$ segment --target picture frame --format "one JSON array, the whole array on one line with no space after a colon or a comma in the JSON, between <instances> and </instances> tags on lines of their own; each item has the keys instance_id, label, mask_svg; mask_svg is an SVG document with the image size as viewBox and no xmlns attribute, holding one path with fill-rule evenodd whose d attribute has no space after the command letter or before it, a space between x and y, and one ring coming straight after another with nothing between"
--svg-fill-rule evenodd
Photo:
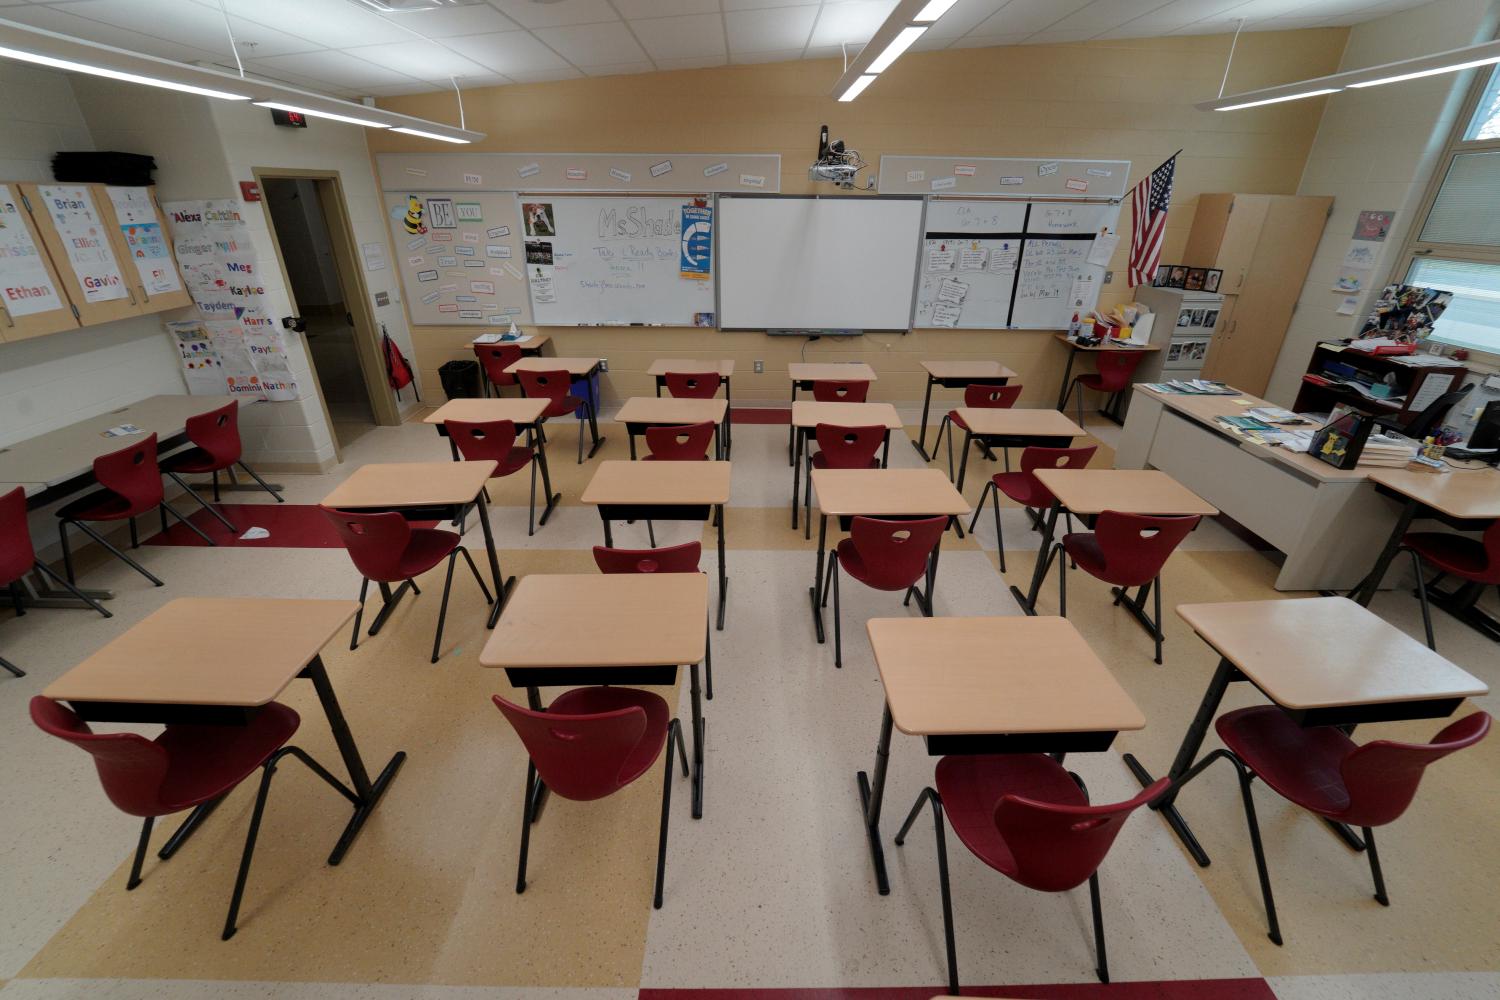
<instances>
[{"instance_id":1,"label":"picture frame","mask_svg":"<svg viewBox=\"0 0 1500 1000\"><path fill-rule=\"evenodd\" d=\"M1220 314L1220 310L1216 309L1205 309L1202 326L1211 329L1216 327Z\"/></svg>"},{"instance_id":2,"label":"picture frame","mask_svg":"<svg viewBox=\"0 0 1500 1000\"><path fill-rule=\"evenodd\" d=\"M1203 287L1203 291L1218 293L1221 284L1223 272L1219 269L1207 269Z\"/></svg>"},{"instance_id":3,"label":"picture frame","mask_svg":"<svg viewBox=\"0 0 1500 1000\"><path fill-rule=\"evenodd\" d=\"M1158 265L1152 280L1152 287L1167 287L1171 269L1171 265Z\"/></svg>"},{"instance_id":4,"label":"picture frame","mask_svg":"<svg viewBox=\"0 0 1500 1000\"><path fill-rule=\"evenodd\" d=\"M1192 325L1192 310L1188 309L1182 309L1176 323L1177 327L1182 328L1188 327Z\"/></svg>"},{"instance_id":5,"label":"picture frame","mask_svg":"<svg viewBox=\"0 0 1500 1000\"><path fill-rule=\"evenodd\" d=\"M1185 288L1187 269L1184 265L1171 265L1169 275L1166 287L1181 288Z\"/></svg>"},{"instance_id":6,"label":"picture frame","mask_svg":"<svg viewBox=\"0 0 1500 1000\"><path fill-rule=\"evenodd\" d=\"M1206 313L1206 309L1194 309L1191 313L1191 321L1190 325L1196 327L1203 327Z\"/></svg>"},{"instance_id":7,"label":"picture frame","mask_svg":"<svg viewBox=\"0 0 1500 1000\"><path fill-rule=\"evenodd\" d=\"M1186 290L1203 290L1207 276L1208 269L1204 268L1187 268L1185 276L1185 283L1182 287Z\"/></svg>"}]
</instances>

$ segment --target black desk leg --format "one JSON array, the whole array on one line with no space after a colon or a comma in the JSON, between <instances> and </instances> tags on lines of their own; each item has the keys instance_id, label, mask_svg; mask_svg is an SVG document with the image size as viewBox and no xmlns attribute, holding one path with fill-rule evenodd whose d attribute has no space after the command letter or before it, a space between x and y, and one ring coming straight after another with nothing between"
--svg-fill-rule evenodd
<instances>
[{"instance_id":1,"label":"black desk leg","mask_svg":"<svg viewBox=\"0 0 1500 1000\"><path fill-rule=\"evenodd\" d=\"M1028 615L1035 616L1035 601L1042 585L1048 565L1057 521L1061 510L1061 504L1055 501L1050 508L1042 530L1042 539L1028 592L1024 596L1014 584L1009 589Z\"/></svg>"},{"instance_id":2,"label":"black desk leg","mask_svg":"<svg viewBox=\"0 0 1500 1000\"><path fill-rule=\"evenodd\" d=\"M881 461L881 469L889 469L889 460L890 440L891 432L889 428L886 431L883 442Z\"/></svg>"},{"instance_id":3,"label":"black desk leg","mask_svg":"<svg viewBox=\"0 0 1500 1000\"><path fill-rule=\"evenodd\" d=\"M1076 346L1068 345L1068 355L1057 404L1055 408L1059 411L1063 410L1070 382L1071 372L1077 352Z\"/></svg>"},{"instance_id":4,"label":"black desk leg","mask_svg":"<svg viewBox=\"0 0 1500 1000\"><path fill-rule=\"evenodd\" d=\"M715 424L714 431L715 459L722 461L724 458L724 424L722 422Z\"/></svg>"},{"instance_id":5,"label":"black desk leg","mask_svg":"<svg viewBox=\"0 0 1500 1000\"><path fill-rule=\"evenodd\" d=\"M725 559L726 548L725 539L725 505L720 503L717 507L717 545L719 580L719 597L717 617L717 630L723 631L725 621L727 594L727 575Z\"/></svg>"},{"instance_id":6,"label":"black desk leg","mask_svg":"<svg viewBox=\"0 0 1500 1000\"><path fill-rule=\"evenodd\" d=\"M794 423L790 430L788 448L788 453L793 465L795 466L795 454L794 456L796 429ZM791 386L791 404L793 408L797 397L797 383L794 379Z\"/></svg>"},{"instance_id":7,"label":"black desk leg","mask_svg":"<svg viewBox=\"0 0 1500 1000\"><path fill-rule=\"evenodd\" d=\"M1228 660L1222 658L1175 757L1168 775L1174 783L1179 782L1192 767L1229 683L1242 676ZM1199 866L1206 867L1211 863L1209 858L1175 805L1175 801L1179 788L1174 787L1149 806L1163 815L1174 832ZM1155 780L1132 754L1126 753L1123 760L1143 787L1148 787Z\"/></svg>"},{"instance_id":8,"label":"black desk leg","mask_svg":"<svg viewBox=\"0 0 1500 1000\"><path fill-rule=\"evenodd\" d=\"M724 425L725 439L724 458L729 458L732 453L732 433L733 425L731 380L723 377L722 382L725 390L726 406Z\"/></svg>"},{"instance_id":9,"label":"black desk leg","mask_svg":"<svg viewBox=\"0 0 1500 1000\"><path fill-rule=\"evenodd\" d=\"M358 800L355 810L328 859L329 865L338 865L378 803L406 758L406 751L396 751L374 782L370 780L361 756L335 695L320 656L315 656L303 670L302 675L312 681L349 776Z\"/></svg>"},{"instance_id":10,"label":"black desk leg","mask_svg":"<svg viewBox=\"0 0 1500 1000\"><path fill-rule=\"evenodd\" d=\"M793 467L794 475L791 501L792 515L791 525L794 530L798 527L800 484L801 484L802 456L805 445L804 436L798 428L793 425Z\"/></svg>"},{"instance_id":11,"label":"black desk leg","mask_svg":"<svg viewBox=\"0 0 1500 1000\"><path fill-rule=\"evenodd\" d=\"M453 460L456 462L461 460L460 454L455 441L450 435L448 441L450 446L450 450Z\"/></svg>"},{"instance_id":12,"label":"black desk leg","mask_svg":"<svg viewBox=\"0 0 1500 1000\"><path fill-rule=\"evenodd\" d=\"M593 389L593 381L590 377L588 381L589 389L586 399L586 408L592 442L592 446L588 453L588 457L593 458L604 440L599 436L597 420L597 413L599 401Z\"/></svg>"},{"instance_id":13,"label":"black desk leg","mask_svg":"<svg viewBox=\"0 0 1500 1000\"><path fill-rule=\"evenodd\" d=\"M861 800L862 816L865 825L878 891L880 895L888 895L890 890L882 844L880 839L879 824L888 764L889 750L893 725L892 716L888 704L884 708L877 747L873 783L864 771L857 772L857 781Z\"/></svg>"},{"instance_id":14,"label":"black desk leg","mask_svg":"<svg viewBox=\"0 0 1500 1000\"><path fill-rule=\"evenodd\" d=\"M812 606L812 614L817 642L821 644L825 642L825 637L821 611L823 581L825 564L827 525L828 517L820 511L820 527L816 558L816 567L813 587L809 589Z\"/></svg>"},{"instance_id":15,"label":"black desk leg","mask_svg":"<svg viewBox=\"0 0 1500 1000\"><path fill-rule=\"evenodd\" d=\"M637 435L631 431L627 429L627 435L629 447L629 456L632 461L637 460L637 448L636 439Z\"/></svg>"},{"instance_id":16,"label":"black desk leg","mask_svg":"<svg viewBox=\"0 0 1500 1000\"><path fill-rule=\"evenodd\" d=\"M605 508L601 505L600 510L603 526L604 541L606 548L613 548L612 530L610 520Z\"/></svg>"},{"instance_id":17,"label":"black desk leg","mask_svg":"<svg viewBox=\"0 0 1500 1000\"><path fill-rule=\"evenodd\" d=\"M703 813L703 789L705 756L704 745L706 726L702 713L699 665L695 663L690 666L690 693L693 733L693 773L692 818L701 820Z\"/></svg>"},{"instance_id":18,"label":"black desk leg","mask_svg":"<svg viewBox=\"0 0 1500 1000\"><path fill-rule=\"evenodd\" d=\"M514 576L504 579L502 577L489 518L487 505L482 492L475 501L486 547L486 552L495 588L495 602L489 616L487 627L493 629L501 615L506 598L516 579Z\"/></svg>"},{"instance_id":19,"label":"black desk leg","mask_svg":"<svg viewBox=\"0 0 1500 1000\"><path fill-rule=\"evenodd\" d=\"M1380 583L1399 550L1403 538L1416 514L1419 504L1415 499L1408 499L1404 505L1391 534L1367 577L1359 584L1351 595L1361 606L1367 607L1373 598Z\"/></svg>"},{"instance_id":20,"label":"black desk leg","mask_svg":"<svg viewBox=\"0 0 1500 1000\"><path fill-rule=\"evenodd\" d=\"M548 793L548 788L544 781L538 775L531 805L531 818L534 825L540 817L540 812L546 800ZM532 710L538 712L545 711L538 688L534 686L527 686L528 707Z\"/></svg>"},{"instance_id":21,"label":"black desk leg","mask_svg":"<svg viewBox=\"0 0 1500 1000\"><path fill-rule=\"evenodd\" d=\"M537 430L528 429L528 444L532 447L535 459L538 464L544 486L545 506L538 520L538 526L543 526L560 501L560 493L554 493L551 486L549 466L545 448L538 445Z\"/></svg>"},{"instance_id":22,"label":"black desk leg","mask_svg":"<svg viewBox=\"0 0 1500 1000\"><path fill-rule=\"evenodd\" d=\"M933 376L929 373L927 378L924 398L924 402L919 429L919 440L912 444L925 460L930 461L931 457L925 450L925 437L930 411L930 401L934 383Z\"/></svg>"}]
</instances>

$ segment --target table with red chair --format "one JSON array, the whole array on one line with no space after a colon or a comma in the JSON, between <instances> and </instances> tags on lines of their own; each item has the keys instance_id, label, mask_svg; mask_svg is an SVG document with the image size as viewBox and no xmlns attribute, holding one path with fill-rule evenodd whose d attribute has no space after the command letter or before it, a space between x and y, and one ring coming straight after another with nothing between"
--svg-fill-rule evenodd
<instances>
[{"instance_id":1,"label":"table with red chair","mask_svg":"<svg viewBox=\"0 0 1500 1000\"><path fill-rule=\"evenodd\" d=\"M585 391L581 397L567 392L551 396L559 400L570 396L576 402L561 412L554 413L549 411L548 416L561 416L573 413L579 404L583 407L589 428L592 444L587 456L592 458L604 441L598 430L598 413L600 401L594 390L594 377L600 368L600 360L596 358L554 357L525 357L506 368L506 372L517 374L521 382L523 393L528 396L538 396L544 393L527 389L527 379L522 373L542 375L559 372L567 376L570 387L583 383ZM580 423L579 465L582 461L582 424Z\"/></svg>"},{"instance_id":2,"label":"table with red chair","mask_svg":"<svg viewBox=\"0 0 1500 1000\"><path fill-rule=\"evenodd\" d=\"M714 458L723 459L726 454L725 432L728 418L728 400L720 398L686 398L670 397L630 397L620 408L615 417L616 422L626 425L631 460L637 458L637 438L653 427L676 427L708 423L713 425Z\"/></svg>"},{"instance_id":3,"label":"table with red chair","mask_svg":"<svg viewBox=\"0 0 1500 1000\"><path fill-rule=\"evenodd\" d=\"M791 384L791 403L795 412L799 391L811 393L818 382L861 383L872 383L877 380L877 375L869 365L861 362L814 363L804 362L790 362L788 366L788 374ZM789 434L788 451L790 463L796 465L796 437L794 428Z\"/></svg>"},{"instance_id":4,"label":"table with red chair","mask_svg":"<svg viewBox=\"0 0 1500 1000\"><path fill-rule=\"evenodd\" d=\"M971 385L994 386L1006 386L1010 379L1018 377L1016 372L996 361L976 360L956 360L952 361L921 361L920 365L926 373L926 381L922 414L919 429L919 439L912 444L924 459L929 461L934 457L925 451L925 437L929 416L932 393L934 385L950 389L966 389Z\"/></svg>"},{"instance_id":5,"label":"table with red chair","mask_svg":"<svg viewBox=\"0 0 1500 1000\"><path fill-rule=\"evenodd\" d=\"M1055 892L1090 881L1100 978L1108 979L1096 869L1125 814L1166 788L1165 781L1129 803L1089 807L1086 791L1061 766L1065 753L1107 751L1119 732L1144 729L1145 716L1070 623L1057 617L872 618L866 625L885 695L873 771L856 773L862 812L878 892L890 893L880 828L893 728L924 740L928 755L943 758L937 765L937 794L922 793L895 842L900 845L925 803L934 801L951 992L958 991L941 810L946 809L962 842L990 866L1031 887ZM1018 806L1011 796L1027 800L1049 841L1045 848L1024 851L1007 847L1005 837L1025 834L994 825L1006 809ZM1071 826L1084 822L1100 838L1082 837Z\"/></svg>"},{"instance_id":6,"label":"table with red chair","mask_svg":"<svg viewBox=\"0 0 1500 1000\"><path fill-rule=\"evenodd\" d=\"M1068 352L1056 409L1063 410L1069 397L1076 387L1079 395L1079 422L1082 423L1082 395L1085 388L1106 394L1110 401L1100 408L1100 412L1117 424L1122 422L1119 411L1124 391L1131 386L1133 373L1145 355L1161 349L1156 345L1123 346L1116 341L1107 339L1096 344L1082 344L1062 333L1056 333L1055 338L1066 346ZM1095 354L1097 371L1074 377L1071 374L1076 357L1079 352Z\"/></svg>"},{"instance_id":7,"label":"table with red chair","mask_svg":"<svg viewBox=\"0 0 1500 1000\"><path fill-rule=\"evenodd\" d=\"M724 457L729 457L732 452L733 415L732 410L732 379L736 363L731 359L708 361L689 359L656 359L647 369L646 373L654 378L656 396L661 397L664 388L673 398L712 398L716 393L717 386L722 386L729 407L724 418Z\"/></svg>"},{"instance_id":8,"label":"table with red chair","mask_svg":"<svg viewBox=\"0 0 1500 1000\"><path fill-rule=\"evenodd\" d=\"M956 410L964 435L962 453L955 482L960 492L964 487L971 443L976 440L988 448L1036 447L1067 448L1075 438L1084 436L1086 432L1059 410L981 407L977 408L964 407ZM950 479L953 474L950 451Z\"/></svg>"},{"instance_id":9,"label":"table with red chair","mask_svg":"<svg viewBox=\"0 0 1500 1000\"><path fill-rule=\"evenodd\" d=\"M424 418L424 423L435 426L440 437L447 439L455 462L465 458L446 425L448 421L479 425L510 422L515 428L526 432L526 447L542 478L545 506L535 525L544 526L560 500L560 493L553 493L546 449L540 445L538 431L545 419L546 400L510 397L484 399L454 399L448 401ZM509 473L503 461L497 475L510 475L524 466L512 464ZM535 517L535 480L533 476L530 516ZM528 535L534 534L534 528L529 527Z\"/></svg>"},{"instance_id":10,"label":"table with red chair","mask_svg":"<svg viewBox=\"0 0 1500 1000\"><path fill-rule=\"evenodd\" d=\"M232 399L219 408L187 418L184 429L192 446L166 457L160 463L162 472L167 475L196 502L233 533L239 530L218 510L204 500L182 477L186 475L210 475L214 502L220 502L220 472L227 471L232 475L236 468L242 470L279 503L285 502L279 487L268 483L243 460L243 447L238 428L239 400Z\"/></svg>"},{"instance_id":11,"label":"table with red chair","mask_svg":"<svg viewBox=\"0 0 1500 1000\"><path fill-rule=\"evenodd\" d=\"M550 340L550 334L531 334L523 340L488 343L475 343L471 345L480 366L484 395L498 397L501 388L518 386L516 376L506 370L517 361L526 356L540 356L543 348Z\"/></svg>"},{"instance_id":12,"label":"table with red chair","mask_svg":"<svg viewBox=\"0 0 1500 1000\"><path fill-rule=\"evenodd\" d=\"M707 577L698 573L527 575L517 586L509 612L478 655L482 667L504 669L511 686L526 689L530 711L543 712L540 687L576 687L582 685L674 685L680 667L689 668L692 742L693 818L703 816L704 728L698 665L706 655L708 637L702 625L709 609ZM533 822L541 800L541 788L526 797ZM588 627L580 627L580 613L587 615Z\"/></svg>"},{"instance_id":13,"label":"table with red chair","mask_svg":"<svg viewBox=\"0 0 1500 1000\"><path fill-rule=\"evenodd\" d=\"M311 681L344 764L350 788L300 751L295 752L354 807L327 860L338 866L376 808L407 756L397 750L372 781L329 678L320 652L356 613L353 601L246 598L189 598L170 601L47 686L33 715L44 729L81 746L120 769L103 779L127 783L128 804L111 795L126 811L145 819L128 887L138 884L154 817L193 809L158 854L169 859L232 789L264 765L265 773L223 937L231 936L269 783L277 761L298 724L297 713L274 701L297 677ZM131 733L91 734L86 723L164 723L167 731L153 743ZM122 771L141 770L135 779Z\"/></svg>"},{"instance_id":14,"label":"table with red chair","mask_svg":"<svg viewBox=\"0 0 1500 1000\"><path fill-rule=\"evenodd\" d=\"M849 428L879 426L886 429L881 446L880 468L888 467L891 431L901 431L903 425L894 406L888 403L804 401L792 403L791 430L793 441L792 528L798 528L799 495L805 457L819 425Z\"/></svg>"},{"instance_id":15,"label":"table with red chair","mask_svg":"<svg viewBox=\"0 0 1500 1000\"><path fill-rule=\"evenodd\" d=\"M1262 777L1268 787L1323 818L1351 849L1370 850L1374 841L1357 837L1344 825L1346 820L1368 828L1394 820L1411 800L1423 761L1402 762L1392 754L1372 773L1362 773L1347 759L1357 750L1349 736L1355 726L1389 721L1448 718L1469 698L1487 694L1488 686L1351 600L1338 597L1179 605L1176 611L1221 658L1167 773L1175 787L1151 807L1160 812L1194 860L1205 868L1211 861L1176 804L1183 785L1225 753L1219 750L1200 759L1199 752L1229 684L1248 681L1272 703L1219 716L1217 729L1235 760L1273 940L1281 943L1248 782L1252 774ZM1133 755L1125 754L1125 763L1144 786L1154 779ZM1379 899L1385 895L1377 855L1369 857ZM1470 715L1459 733L1439 736L1480 738ZM1365 808L1372 796L1385 800L1385 808L1371 811Z\"/></svg>"},{"instance_id":16,"label":"table with red chair","mask_svg":"<svg viewBox=\"0 0 1500 1000\"><path fill-rule=\"evenodd\" d=\"M1367 607L1397 554L1404 549L1412 555L1428 644L1435 648L1430 618L1429 601L1494 641L1500 641L1500 623L1475 605L1485 586L1500 586L1500 473L1492 469L1454 471L1440 474L1414 469L1371 469L1368 476L1379 492L1398 498L1404 504L1389 538L1370 572L1350 596ZM1484 530L1483 540L1474 540L1457 534L1409 530L1414 518L1435 518L1460 531ZM1461 582L1451 591L1440 591L1428 585L1423 579L1423 562Z\"/></svg>"}]
</instances>

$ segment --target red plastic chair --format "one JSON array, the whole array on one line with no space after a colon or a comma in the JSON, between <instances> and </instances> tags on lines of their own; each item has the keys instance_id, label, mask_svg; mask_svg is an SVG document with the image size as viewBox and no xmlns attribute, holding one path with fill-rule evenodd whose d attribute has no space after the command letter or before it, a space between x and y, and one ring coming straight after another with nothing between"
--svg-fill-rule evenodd
<instances>
[{"instance_id":1,"label":"red plastic chair","mask_svg":"<svg viewBox=\"0 0 1500 1000\"><path fill-rule=\"evenodd\" d=\"M928 787L921 792L894 842L900 847L926 801L932 804L944 920L950 994L959 992L943 814L944 809L960 841L983 863L1022 885L1043 892L1066 892L1088 881L1097 959L1096 974L1102 983L1109 980L1097 871L1129 814L1163 794L1172 783L1163 777L1128 801L1092 806L1082 780L1042 753L943 757L936 767L936 788Z\"/></svg>"},{"instance_id":2,"label":"red plastic chair","mask_svg":"<svg viewBox=\"0 0 1500 1000\"><path fill-rule=\"evenodd\" d=\"M719 373L715 370L702 372L667 372L663 377L669 395L675 398L708 399L717 395L721 380Z\"/></svg>"},{"instance_id":3,"label":"red plastic chair","mask_svg":"<svg viewBox=\"0 0 1500 1000\"><path fill-rule=\"evenodd\" d=\"M1279 946L1282 940L1250 785L1257 776L1273 791L1294 804L1329 821L1361 827L1375 887L1374 898L1385 907L1390 905L1371 828L1388 824L1400 817L1411 804L1426 766L1479 742L1489 731L1492 720L1486 712L1476 712L1448 725L1427 745L1378 740L1359 746L1335 726L1301 727L1278 706L1256 706L1226 713L1216 720L1216 729L1227 749L1218 749L1195 765L1181 780L1185 784L1218 758L1230 759L1236 770L1267 916L1269 939Z\"/></svg>"},{"instance_id":4,"label":"red plastic chair","mask_svg":"<svg viewBox=\"0 0 1500 1000\"><path fill-rule=\"evenodd\" d=\"M446 419L443 427L464 461L494 461L497 467L491 478L507 477L531 464L530 503L528 517L528 536L534 535L537 468L531 447L516 445L518 431L513 421L466 422Z\"/></svg>"},{"instance_id":5,"label":"red plastic chair","mask_svg":"<svg viewBox=\"0 0 1500 1000\"><path fill-rule=\"evenodd\" d=\"M644 430L649 453L643 460L650 461L703 461L709 458L709 447L713 442L716 426L711 420L693 424L652 426Z\"/></svg>"},{"instance_id":6,"label":"red plastic chair","mask_svg":"<svg viewBox=\"0 0 1500 1000\"><path fill-rule=\"evenodd\" d=\"M37 559L29 532L24 488L19 486L0 496L0 585L8 585L17 618L26 614L20 583L25 574L34 570L67 590L77 599L86 603L107 619L113 616L104 606L75 587L72 583L60 577L44 563ZM25 676L25 671L0 656L0 667L18 677Z\"/></svg>"},{"instance_id":7,"label":"red plastic chair","mask_svg":"<svg viewBox=\"0 0 1500 1000\"><path fill-rule=\"evenodd\" d=\"M478 569L457 533L434 528L412 528L403 515L397 512L364 513L321 507L337 531L356 567L362 574L358 611L354 619L350 649L356 649L369 582L373 580L382 586L383 596L388 584L400 582L400 588L394 595L386 596L382 609L369 629L368 635L376 635L408 585L419 596L414 577L434 568L446 558L448 564L431 658L432 664L438 661L455 562L458 555L463 555L489 605L494 601Z\"/></svg>"},{"instance_id":8,"label":"red plastic chair","mask_svg":"<svg viewBox=\"0 0 1500 1000\"><path fill-rule=\"evenodd\" d=\"M1019 471L994 474L982 492L969 528L972 533L982 512L986 498L994 491L994 515L1000 566L1002 573L1006 570L999 497L1002 493L1012 501L1037 511L1033 516L1034 526L1039 527L1041 512L1048 510L1056 499L1034 474L1037 468L1085 468L1097 451L1096 445L1073 448L1026 447L1021 454ZM1072 528L1071 514L1066 514L1068 530Z\"/></svg>"},{"instance_id":9,"label":"red plastic chair","mask_svg":"<svg viewBox=\"0 0 1500 1000\"><path fill-rule=\"evenodd\" d=\"M688 773L686 750L679 720L671 717L667 702L655 693L623 687L592 687L569 690L556 698L545 712L518 706L495 694L493 701L513 727L529 753L523 810L523 821L516 888L517 894L525 892L530 829L534 821L534 804L538 777L552 792L575 801L599 800L629 785L647 771L670 742L676 743L684 778ZM672 756L668 746L663 789L654 902L654 908L661 908L670 810Z\"/></svg>"},{"instance_id":10,"label":"red plastic chair","mask_svg":"<svg viewBox=\"0 0 1500 1000\"><path fill-rule=\"evenodd\" d=\"M485 395L499 396L501 387L518 385L517 374L505 371L523 357L523 349L515 344L474 344L473 348L480 365L485 382Z\"/></svg>"},{"instance_id":11,"label":"red plastic chair","mask_svg":"<svg viewBox=\"0 0 1500 1000\"><path fill-rule=\"evenodd\" d=\"M700 572L701 542L694 541L672 546L639 550L618 549L594 545L593 554L598 567L603 574L655 573L683 573ZM706 695L709 700L713 700L713 679L710 642L705 647Z\"/></svg>"},{"instance_id":12,"label":"red plastic chair","mask_svg":"<svg viewBox=\"0 0 1500 1000\"><path fill-rule=\"evenodd\" d=\"M67 530L70 524L78 528L100 545L159 587L163 582L89 526L89 522L128 521L132 549L140 547L135 517L156 507L160 515L162 532L167 530L166 516L168 512L211 545L216 543L165 501L157 455L157 436L153 433L142 441L117 451L97 457L93 463L94 478L102 488L71 501L56 511L59 522L59 535L68 582L77 584Z\"/></svg>"},{"instance_id":13,"label":"red plastic chair","mask_svg":"<svg viewBox=\"0 0 1500 1000\"><path fill-rule=\"evenodd\" d=\"M1144 603L1147 589L1153 591L1155 604L1154 620L1148 620L1155 645L1155 663L1162 664L1162 606L1160 573L1169 556L1201 519L1200 515L1178 516L1149 516L1104 510L1097 518L1094 531L1065 534L1049 555L1048 564L1059 551L1065 551L1075 565L1097 578L1113 585L1116 606L1123 600L1130 600L1127 591L1132 587L1141 587L1141 591L1131 603L1138 611ZM1066 617L1066 567L1059 569L1060 616Z\"/></svg>"},{"instance_id":14,"label":"red plastic chair","mask_svg":"<svg viewBox=\"0 0 1500 1000\"><path fill-rule=\"evenodd\" d=\"M1436 649L1427 590L1446 576L1452 576L1480 587L1494 585L1500 593L1500 521L1495 521L1488 527L1479 541L1456 534L1440 532L1410 532L1403 536L1400 548L1411 555L1422 612L1427 644L1432 650ZM1429 582L1424 580L1422 564L1424 560L1438 570L1438 576Z\"/></svg>"},{"instance_id":15,"label":"red plastic chair","mask_svg":"<svg viewBox=\"0 0 1500 1000\"><path fill-rule=\"evenodd\" d=\"M858 403L866 401L869 388L869 381L822 380L812 382L813 399L818 402L845 402Z\"/></svg>"},{"instance_id":16,"label":"red plastic chair","mask_svg":"<svg viewBox=\"0 0 1500 1000\"><path fill-rule=\"evenodd\" d=\"M1019 384L993 385L975 385L966 386L964 394L964 408L987 408L1006 409L1013 408L1023 390L1023 386ZM950 480L954 480L953 431L949 424L954 425L960 430L968 431L969 427L956 409L949 411L943 418L933 445L933 453L935 457L938 443L947 431L948 439L948 463ZM995 456L981 440L980 445L991 461ZM1008 448L1003 450L1006 471L1010 470Z\"/></svg>"},{"instance_id":17,"label":"red plastic chair","mask_svg":"<svg viewBox=\"0 0 1500 1000\"><path fill-rule=\"evenodd\" d=\"M232 401L221 408L189 418L186 422L186 434L194 446L167 456L161 463L161 470L169 476L195 501L214 516L231 532L239 531L222 513L207 503L181 477L188 474L211 474L214 503L220 502L219 472L237 466L248 474L279 503L285 502L283 497L242 460L243 447L237 424L239 401Z\"/></svg>"},{"instance_id":18,"label":"red plastic chair","mask_svg":"<svg viewBox=\"0 0 1500 1000\"><path fill-rule=\"evenodd\" d=\"M516 372L524 396L528 398L544 398L550 400L542 415L544 420L578 413L580 408L587 409L590 405L588 400L570 393L572 377L565 371L531 371L523 369ZM579 419L577 464L582 464L584 433L583 421ZM546 441L544 428L538 426L539 445L545 447Z\"/></svg>"},{"instance_id":19,"label":"red plastic chair","mask_svg":"<svg viewBox=\"0 0 1500 1000\"><path fill-rule=\"evenodd\" d=\"M808 447L804 493L805 519L804 536L810 538L811 473L812 469L877 469L882 466L877 455L886 441L888 429L882 425L858 426L844 426L818 423L814 429L814 437L818 445L817 452Z\"/></svg>"},{"instance_id":20,"label":"red plastic chair","mask_svg":"<svg viewBox=\"0 0 1500 1000\"><path fill-rule=\"evenodd\" d=\"M1145 356L1144 352L1128 348L1110 348L1095 353L1097 372L1076 375L1065 392L1062 408L1066 406L1067 398L1077 389L1078 424L1083 427L1083 389L1088 388L1107 395L1122 391L1131 384L1133 373Z\"/></svg>"},{"instance_id":21,"label":"red plastic chair","mask_svg":"<svg viewBox=\"0 0 1500 1000\"><path fill-rule=\"evenodd\" d=\"M826 607L830 588L834 601L835 666L841 668L841 636L839 574L840 567L857 581L873 589L906 593L904 604L908 604L916 584L929 574L929 566L935 571L935 554L949 518L944 516L907 520L893 520L856 516L852 520L849 537L842 540L830 554L822 601ZM927 594L919 595L919 604L925 616L932 617L932 579L928 578Z\"/></svg>"},{"instance_id":22,"label":"red plastic chair","mask_svg":"<svg viewBox=\"0 0 1500 1000\"><path fill-rule=\"evenodd\" d=\"M233 936L272 777L282 757L292 754L357 807L358 797L307 753L287 743L301 723L297 712L275 701L260 708L245 725L169 724L153 741L134 733L97 734L69 708L38 695L30 701L31 718L41 730L88 752L94 759L101 784L113 804L127 814L145 819L126 888L137 888L155 818L189 809L193 811L158 853L167 861L213 808L258 768L264 768L222 936L223 941Z\"/></svg>"}]
</instances>

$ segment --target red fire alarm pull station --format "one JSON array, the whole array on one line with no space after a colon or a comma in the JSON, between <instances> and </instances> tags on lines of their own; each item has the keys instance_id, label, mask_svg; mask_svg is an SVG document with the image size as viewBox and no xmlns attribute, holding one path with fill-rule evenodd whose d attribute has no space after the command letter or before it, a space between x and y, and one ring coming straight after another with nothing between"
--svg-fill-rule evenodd
<instances>
[{"instance_id":1,"label":"red fire alarm pull station","mask_svg":"<svg viewBox=\"0 0 1500 1000\"><path fill-rule=\"evenodd\" d=\"M242 199L247 202L257 202L261 200L261 193L257 182L253 181L241 181L239 183Z\"/></svg>"}]
</instances>

